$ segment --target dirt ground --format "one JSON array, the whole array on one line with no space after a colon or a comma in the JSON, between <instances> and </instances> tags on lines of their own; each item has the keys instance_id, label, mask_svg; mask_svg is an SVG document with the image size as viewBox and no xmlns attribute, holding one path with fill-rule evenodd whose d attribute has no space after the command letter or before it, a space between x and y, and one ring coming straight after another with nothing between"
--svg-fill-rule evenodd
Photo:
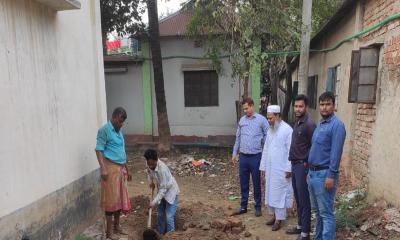
<instances>
[{"instance_id":1,"label":"dirt ground","mask_svg":"<svg viewBox=\"0 0 400 240\"><path fill-rule=\"evenodd\" d=\"M221 148L206 148L200 149L190 148L178 149L167 158L161 158L172 170L180 188L179 205L176 216L176 231L163 236L162 240L207 240L211 239L222 240L256 239L269 240L283 240L296 239L296 237L285 234L287 228L296 224L295 214L293 210L289 211L289 218L279 231L274 232L265 223L269 217L264 207L262 217L254 217L252 186L250 187L249 210L247 214L235 217L229 217L239 206L240 194L238 179L238 168L229 162L231 149ZM147 182L144 157L142 157L143 151L133 150L128 152L128 165L133 178L128 184L128 190L132 198L133 210L121 219L122 227L130 236L121 236L120 239L133 240L143 239L142 235L147 223L147 208L151 194ZM349 229L344 229L338 233L338 239L398 239L389 237L378 238L365 231L357 231ZM93 239L98 240L102 239L103 219L99 221L84 232L81 239ZM152 220L152 227L156 230L156 211L153 211ZM343 187L339 189L339 193L350 185L344 180ZM200 166L193 166L193 163L201 163Z\"/></svg>"}]
</instances>

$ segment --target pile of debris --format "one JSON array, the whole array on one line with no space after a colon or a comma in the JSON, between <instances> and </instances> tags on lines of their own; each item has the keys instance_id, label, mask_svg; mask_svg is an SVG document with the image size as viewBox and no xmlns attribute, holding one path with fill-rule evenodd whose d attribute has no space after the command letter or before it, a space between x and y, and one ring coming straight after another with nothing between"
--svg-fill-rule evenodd
<instances>
[{"instance_id":1,"label":"pile of debris","mask_svg":"<svg viewBox=\"0 0 400 240\"><path fill-rule=\"evenodd\" d=\"M392 207L388 207L384 201L381 201L374 204L372 208L368 208L365 212L360 219L361 223L360 230L362 231L357 231L354 235L354 237L360 237L363 239L368 239L368 237L371 239L392 239L395 237L400 237L400 213L398 209Z\"/></svg>"},{"instance_id":2,"label":"pile of debris","mask_svg":"<svg viewBox=\"0 0 400 240\"><path fill-rule=\"evenodd\" d=\"M166 234L163 239L169 240L182 239L192 239L201 240L205 239L232 240L238 240L243 238L247 238L252 236L251 232L245 231L245 226L242 221L236 218L232 217L227 217L223 218L218 218L211 221L205 224L197 224L194 222L189 222L184 224L183 231L177 231Z\"/></svg>"},{"instance_id":3,"label":"pile of debris","mask_svg":"<svg viewBox=\"0 0 400 240\"><path fill-rule=\"evenodd\" d=\"M400 238L400 211L397 209L389 205L383 200L378 201L371 205L367 204L365 201L365 192L351 191L341 196L344 200L352 203L347 207L351 209L350 214L355 220L354 226L346 226L346 228L339 231L337 239L396 239ZM364 207L357 209L358 203L354 204L354 199L361 198L364 202Z\"/></svg>"},{"instance_id":4,"label":"pile of debris","mask_svg":"<svg viewBox=\"0 0 400 240\"><path fill-rule=\"evenodd\" d=\"M171 170L173 172L177 175L182 177L189 176L200 176L215 177L218 175L224 175L227 170L227 162L222 159L212 158L206 158L208 159L196 157L189 155L183 154L175 159L171 159L163 158L160 160L164 161Z\"/></svg>"}]
</instances>

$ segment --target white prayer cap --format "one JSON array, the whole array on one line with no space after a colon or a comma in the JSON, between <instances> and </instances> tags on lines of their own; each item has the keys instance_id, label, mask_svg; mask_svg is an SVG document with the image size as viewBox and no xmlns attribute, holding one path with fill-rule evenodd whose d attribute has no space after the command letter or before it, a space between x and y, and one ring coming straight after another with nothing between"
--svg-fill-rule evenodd
<instances>
[{"instance_id":1,"label":"white prayer cap","mask_svg":"<svg viewBox=\"0 0 400 240\"><path fill-rule=\"evenodd\" d=\"M270 113L280 113L280 106L278 105L270 105L269 107L268 105L267 112Z\"/></svg>"}]
</instances>

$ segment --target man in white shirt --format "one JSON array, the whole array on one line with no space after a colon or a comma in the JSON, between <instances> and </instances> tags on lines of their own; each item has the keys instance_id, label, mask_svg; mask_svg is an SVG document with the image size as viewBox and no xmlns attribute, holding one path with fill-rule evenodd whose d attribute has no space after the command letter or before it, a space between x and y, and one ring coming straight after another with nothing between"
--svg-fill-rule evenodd
<instances>
[{"instance_id":1,"label":"man in white shirt","mask_svg":"<svg viewBox=\"0 0 400 240\"><path fill-rule=\"evenodd\" d=\"M156 151L152 149L147 149L144 155L146 159L148 168L147 170L149 183L152 190L157 186L158 191L157 194L150 204L148 208L153 208L158 204L158 223L159 233L162 234L175 230L175 226L174 221L175 216L178 205L178 195L180 191L176 181L172 175L168 167L165 163L158 159L158 155ZM166 219L166 224L164 220L164 219Z\"/></svg>"},{"instance_id":2,"label":"man in white shirt","mask_svg":"<svg viewBox=\"0 0 400 240\"><path fill-rule=\"evenodd\" d=\"M280 229L281 222L286 219L286 209L292 207L293 197L293 191L291 181L291 164L288 159L291 142L292 128L280 118L280 107L277 105L272 105L267 108L267 119L270 125L262 154L260 166L260 170L265 177L266 181L265 202L269 213L272 217L267 223L267 225L272 225L272 231L276 231Z\"/></svg>"}]
</instances>

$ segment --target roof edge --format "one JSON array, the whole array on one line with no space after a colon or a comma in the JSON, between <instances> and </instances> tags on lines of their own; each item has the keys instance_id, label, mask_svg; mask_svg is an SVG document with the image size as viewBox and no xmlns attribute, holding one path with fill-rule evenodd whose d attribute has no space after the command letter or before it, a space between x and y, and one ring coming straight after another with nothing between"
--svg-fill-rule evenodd
<instances>
[{"instance_id":1,"label":"roof edge","mask_svg":"<svg viewBox=\"0 0 400 240\"><path fill-rule=\"evenodd\" d=\"M349 11L353 9L358 1L359 0L344 0L344 1L340 7L336 12L323 26L310 41L310 47L316 44L323 38L326 33L330 31L333 26L337 24L342 20L345 15L349 14Z\"/></svg>"}]
</instances>

